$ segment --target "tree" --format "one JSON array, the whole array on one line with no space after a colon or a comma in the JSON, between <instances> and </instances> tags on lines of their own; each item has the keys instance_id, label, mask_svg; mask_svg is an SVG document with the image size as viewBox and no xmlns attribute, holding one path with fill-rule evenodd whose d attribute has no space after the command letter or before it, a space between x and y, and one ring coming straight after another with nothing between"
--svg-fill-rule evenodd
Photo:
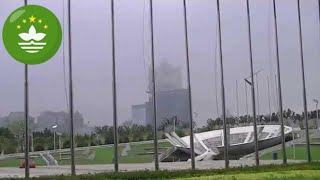
<instances>
[{"instance_id":1,"label":"tree","mask_svg":"<svg viewBox=\"0 0 320 180\"><path fill-rule=\"evenodd\" d=\"M8 126L9 130L13 133L15 137L18 141L20 146L20 151L23 152L24 146L25 129L24 122L23 120L14 120L16 121L11 121Z\"/></svg>"},{"instance_id":2,"label":"tree","mask_svg":"<svg viewBox=\"0 0 320 180\"><path fill-rule=\"evenodd\" d=\"M179 128L183 128L178 126L180 126L181 125L180 120L176 117L178 116L171 116L173 117L165 118L164 118L159 127L158 130L166 132L169 132L174 131L174 128L178 129Z\"/></svg>"},{"instance_id":3,"label":"tree","mask_svg":"<svg viewBox=\"0 0 320 180\"><path fill-rule=\"evenodd\" d=\"M8 128L2 128L4 127L0 128L0 147L1 155L9 153L15 153L17 150L18 145L14 135Z\"/></svg>"}]
</instances>

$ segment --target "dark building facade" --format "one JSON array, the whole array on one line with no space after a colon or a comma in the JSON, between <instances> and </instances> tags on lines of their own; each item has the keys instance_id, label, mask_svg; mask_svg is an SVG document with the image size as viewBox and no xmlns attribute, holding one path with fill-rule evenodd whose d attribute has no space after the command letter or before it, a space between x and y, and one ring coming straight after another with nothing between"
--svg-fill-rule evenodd
<instances>
[{"instance_id":1,"label":"dark building facade","mask_svg":"<svg viewBox=\"0 0 320 180\"><path fill-rule=\"evenodd\" d=\"M131 118L131 120L132 124L141 125L147 125L146 116L146 105L144 104L141 104L137 105L132 105L131 110L132 115L131 113L132 120Z\"/></svg>"},{"instance_id":2,"label":"dark building facade","mask_svg":"<svg viewBox=\"0 0 320 180\"><path fill-rule=\"evenodd\" d=\"M186 89L178 89L174 90L164 91L158 92L156 93L157 115L157 126L159 127L165 119L170 119L174 116L176 116L178 120L182 123L184 123L188 124L190 121L188 90ZM146 104L146 114L147 124L154 125L152 116L153 110L153 105L152 98L149 98L149 100Z\"/></svg>"}]
</instances>

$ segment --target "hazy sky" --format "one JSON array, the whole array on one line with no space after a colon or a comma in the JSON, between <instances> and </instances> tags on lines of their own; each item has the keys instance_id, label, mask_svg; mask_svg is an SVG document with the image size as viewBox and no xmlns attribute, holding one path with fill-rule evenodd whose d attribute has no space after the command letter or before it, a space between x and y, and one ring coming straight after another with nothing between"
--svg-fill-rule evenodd
<instances>
[{"instance_id":1,"label":"hazy sky","mask_svg":"<svg viewBox=\"0 0 320 180\"><path fill-rule=\"evenodd\" d=\"M112 124L111 51L110 0L78 0L72 2L72 39L74 76L74 105L92 125L99 125ZM150 61L150 46L149 5L148 0L116 0L116 49L119 122L130 120L131 105L143 103L147 100L147 74ZM216 1L210 0L188 0L188 16L193 110L199 114L196 118L197 124L204 124L207 119L217 115L215 91L215 78L219 73L219 60L216 52L217 40L217 28ZM240 115L246 113L246 106L244 79L250 75L248 33L245 0L221 0L223 61L224 65L226 97L229 114L236 115L236 81L238 81L239 107ZM301 113L303 105L298 28L297 3L293 0L277 0L277 7L279 30L279 45L282 79L283 104L285 109L290 108ZM263 69L259 75L259 113L269 113L267 76L270 80L271 107L274 112L276 108L276 98L274 76L276 71L274 43L274 32L271 0L250 0L251 13L253 56L255 71ZM185 77L186 73L183 14L182 0L154 0L155 44L155 60L157 65L165 59L171 64L181 66ZM63 49L65 49L66 68L68 64L67 39L65 35L66 41L52 60L41 65L30 66L30 112L35 117L43 110L66 111L67 107L64 82L63 59ZM302 10L303 37L305 65L306 69L308 105L310 109L314 109L313 98L320 99L319 11L317 0L301 0ZM23 111L23 65L12 59L0 42L0 116L6 116L10 111ZM63 18L63 0L29 0L29 4L37 4L48 8L58 16L62 24L67 24L67 17ZM23 0L1 0L0 5L0 24L1 30L7 16L14 10L23 5ZM219 111L221 111L220 80L218 75L218 95ZM248 87L248 103L251 104L250 92ZM249 114L253 111L249 105Z\"/></svg>"}]
</instances>

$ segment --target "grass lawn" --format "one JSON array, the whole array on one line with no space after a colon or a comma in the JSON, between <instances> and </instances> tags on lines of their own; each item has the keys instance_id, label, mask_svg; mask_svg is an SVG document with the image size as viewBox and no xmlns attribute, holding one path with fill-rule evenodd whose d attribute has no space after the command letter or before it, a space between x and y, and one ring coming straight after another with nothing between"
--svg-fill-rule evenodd
<instances>
[{"instance_id":1,"label":"grass lawn","mask_svg":"<svg viewBox=\"0 0 320 180\"><path fill-rule=\"evenodd\" d=\"M305 160L307 159L306 152L306 146L302 146L304 145L300 146L296 146L294 151L292 147L288 147L286 148L287 158L290 159L294 159L294 152L295 154L295 159L298 160ZM311 145L311 156L312 160L320 160L320 146L318 145ZM263 155L261 159L266 160L272 160L273 158L273 154L275 152L273 152L271 153L270 153ZM278 159L282 159L283 155L281 150L277 150L276 153L278 153Z\"/></svg>"},{"instance_id":2,"label":"grass lawn","mask_svg":"<svg viewBox=\"0 0 320 180\"><path fill-rule=\"evenodd\" d=\"M0 163L0 167L19 167L20 161L19 159L7 159L5 160L1 160Z\"/></svg>"},{"instance_id":3,"label":"grass lawn","mask_svg":"<svg viewBox=\"0 0 320 180\"><path fill-rule=\"evenodd\" d=\"M186 178L177 178L175 179L188 180L238 180L281 180L279 179L295 180L320 179L320 170L298 170L294 171L281 171L275 172L255 173L244 173L225 175L219 175L205 176Z\"/></svg>"},{"instance_id":4,"label":"grass lawn","mask_svg":"<svg viewBox=\"0 0 320 180\"><path fill-rule=\"evenodd\" d=\"M0 160L0 167L16 167L18 168L20 164L20 161L25 159L7 159L5 160ZM45 164L45 162L39 157L32 160L35 162L36 166L44 166Z\"/></svg>"},{"instance_id":5,"label":"grass lawn","mask_svg":"<svg viewBox=\"0 0 320 180\"><path fill-rule=\"evenodd\" d=\"M75 151L75 158L76 156L75 163L77 165L96 164L112 164L113 154L114 150L113 147L94 147L96 148L91 148L93 149L89 152L91 153L95 152L95 156L92 160L82 154L83 151ZM71 163L70 158L70 154L64 154L62 155L62 159L60 162L59 158L59 154L53 154L54 158L62 165L70 165ZM124 148L121 146L119 146L119 151L120 151Z\"/></svg>"},{"instance_id":6,"label":"grass lawn","mask_svg":"<svg viewBox=\"0 0 320 180\"><path fill-rule=\"evenodd\" d=\"M153 149L153 143L148 143L146 144L132 144L131 149L128 153L128 156L120 157L119 162L124 164L127 163L150 163L154 160ZM114 150L113 147L93 147L88 154L95 152L95 156L94 159L90 159L85 155L81 154L85 151L76 151L76 157L75 162L77 165L96 164L112 164L113 158L113 154ZM19 167L20 159L8 159L6 160L0 160L0 167ZM60 161L59 154L53 154L53 157L62 165L70 165L71 161L70 160L70 154L69 153L65 154L62 154L62 160ZM158 142L159 152L164 151L172 145L168 142ZM33 160L37 166L45 166L44 161L40 157ZM119 146L119 152L120 154L124 146Z\"/></svg>"},{"instance_id":7,"label":"grass lawn","mask_svg":"<svg viewBox=\"0 0 320 180\"><path fill-rule=\"evenodd\" d=\"M128 151L128 156L120 157L120 163L151 163L154 159L154 153L153 155L154 150L153 143L149 143L147 144L131 145L131 149L132 150ZM160 142L162 143L158 143L159 152L163 152L166 148L171 147L171 144L168 142Z\"/></svg>"},{"instance_id":8,"label":"grass lawn","mask_svg":"<svg viewBox=\"0 0 320 180\"><path fill-rule=\"evenodd\" d=\"M153 143L149 143L145 144L135 144L131 145L131 149L132 150L128 151L128 156L120 156L119 163L127 164L128 163L150 163L152 162L154 158L153 151ZM76 158L75 162L77 165L96 164L112 164L113 158L113 154L114 150L113 147L95 147L91 149L91 153L95 152L95 158L91 160L81 154L84 151L77 152L76 150L76 157L80 158ZM158 144L159 148L159 152L161 152L172 145L168 142L161 142ZM68 165L71 163L70 160L70 155L63 155L62 158L63 159L60 163L63 165ZM53 155L56 160L59 160L59 154L55 154ZM121 153L122 149L126 147L122 146L119 146L119 153Z\"/></svg>"}]
</instances>

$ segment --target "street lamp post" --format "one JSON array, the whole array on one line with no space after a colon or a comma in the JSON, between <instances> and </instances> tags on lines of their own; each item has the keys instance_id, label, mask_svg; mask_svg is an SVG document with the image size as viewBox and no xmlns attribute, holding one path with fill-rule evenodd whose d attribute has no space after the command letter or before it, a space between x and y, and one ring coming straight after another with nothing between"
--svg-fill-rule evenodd
<instances>
[{"instance_id":1,"label":"street lamp post","mask_svg":"<svg viewBox=\"0 0 320 180\"><path fill-rule=\"evenodd\" d=\"M57 134L59 138L58 138L59 152L59 159L61 163L61 139L62 133L58 132L55 133Z\"/></svg>"},{"instance_id":2,"label":"street lamp post","mask_svg":"<svg viewBox=\"0 0 320 180\"><path fill-rule=\"evenodd\" d=\"M54 135L54 143L53 148L55 151L56 147L56 138L55 134L56 136L56 131L57 125L53 125L55 126L52 126L52 128L54 132L53 131Z\"/></svg>"},{"instance_id":3,"label":"street lamp post","mask_svg":"<svg viewBox=\"0 0 320 180\"><path fill-rule=\"evenodd\" d=\"M316 116L317 120L316 123L318 129L319 127L318 126L319 114L318 109L318 105L319 101L317 99L313 99L313 102L315 102L316 108Z\"/></svg>"},{"instance_id":4,"label":"street lamp post","mask_svg":"<svg viewBox=\"0 0 320 180\"><path fill-rule=\"evenodd\" d=\"M34 137L33 132L32 130L30 137L31 135L31 151L34 152Z\"/></svg>"}]
</instances>

